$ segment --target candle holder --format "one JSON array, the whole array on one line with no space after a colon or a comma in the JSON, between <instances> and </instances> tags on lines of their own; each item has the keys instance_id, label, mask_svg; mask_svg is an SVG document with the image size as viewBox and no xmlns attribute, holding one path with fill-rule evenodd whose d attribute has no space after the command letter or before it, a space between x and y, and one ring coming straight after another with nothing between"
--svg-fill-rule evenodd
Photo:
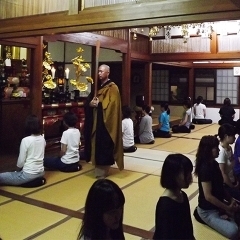
<instances>
[{"instance_id":1,"label":"candle holder","mask_svg":"<svg viewBox=\"0 0 240 240\"><path fill-rule=\"evenodd\" d=\"M64 103L65 101L64 85L65 79L63 78L58 78L57 82L58 86L58 100L60 103Z\"/></svg>"},{"instance_id":2,"label":"candle holder","mask_svg":"<svg viewBox=\"0 0 240 240\"><path fill-rule=\"evenodd\" d=\"M77 102L79 101L80 95L80 91L78 90L74 90L74 101Z\"/></svg>"},{"instance_id":3,"label":"candle holder","mask_svg":"<svg viewBox=\"0 0 240 240\"><path fill-rule=\"evenodd\" d=\"M71 94L69 90L69 79L68 78L64 79L66 80L66 84L65 95L65 100L67 103L71 102Z\"/></svg>"}]
</instances>

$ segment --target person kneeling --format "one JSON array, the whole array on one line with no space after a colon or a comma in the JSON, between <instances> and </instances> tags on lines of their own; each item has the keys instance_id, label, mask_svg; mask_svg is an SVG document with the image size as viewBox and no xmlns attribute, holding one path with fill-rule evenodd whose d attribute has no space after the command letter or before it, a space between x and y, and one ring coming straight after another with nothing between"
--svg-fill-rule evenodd
<instances>
[{"instance_id":1,"label":"person kneeling","mask_svg":"<svg viewBox=\"0 0 240 240\"><path fill-rule=\"evenodd\" d=\"M158 129L154 131L153 132L154 137L165 138L169 138L171 137L170 130L170 122L169 124L170 116L170 110L167 103L162 103L161 106L161 113L158 120L159 120L159 122Z\"/></svg>"},{"instance_id":2,"label":"person kneeling","mask_svg":"<svg viewBox=\"0 0 240 240\"><path fill-rule=\"evenodd\" d=\"M194 104L193 109L194 113L194 117L192 121L195 124L211 124L212 122L212 120L210 119L206 119L206 105L202 103L203 99L202 95L197 97L197 102Z\"/></svg>"},{"instance_id":3,"label":"person kneeling","mask_svg":"<svg viewBox=\"0 0 240 240\"><path fill-rule=\"evenodd\" d=\"M44 172L43 161L46 142L44 138L41 134L41 124L36 115L31 115L27 117L25 124L26 137L23 138L20 145L20 150L18 159L17 164L17 171L0 173L0 185L6 185L26 187L37 187L45 184L46 182L44 177Z\"/></svg>"},{"instance_id":4,"label":"person kneeling","mask_svg":"<svg viewBox=\"0 0 240 240\"><path fill-rule=\"evenodd\" d=\"M123 118L122 123L122 130L123 148L124 152L134 152L138 149L137 148L134 144L134 133L133 122L131 118L131 110L129 106L123 106L122 109Z\"/></svg>"},{"instance_id":5,"label":"person kneeling","mask_svg":"<svg viewBox=\"0 0 240 240\"><path fill-rule=\"evenodd\" d=\"M139 130L138 134L134 139L135 143L150 144L154 144L154 138L152 130L152 118L153 117L149 116L150 109L151 110L150 106L144 105L142 108L142 112L143 116L139 125Z\"/></svg>"},{"instance_id":6,"label":"person kneeling","mask_svg":"<svg viewBox=\"0 0 240 240\"><path fill-rule=\"evenodd\" d=\"M79 163L79 154L80 136L80 132L75 126L77 122L77 117L74 113L68 112L63 117L63 121L66 126L68 129L63 132L61 140L61 147L60 156L54 157L48 157L44 158L44 167L45 167L51 170L59 170L63 172L73 172L80 171L82 167Z\"/></svg>"}]
</instances>

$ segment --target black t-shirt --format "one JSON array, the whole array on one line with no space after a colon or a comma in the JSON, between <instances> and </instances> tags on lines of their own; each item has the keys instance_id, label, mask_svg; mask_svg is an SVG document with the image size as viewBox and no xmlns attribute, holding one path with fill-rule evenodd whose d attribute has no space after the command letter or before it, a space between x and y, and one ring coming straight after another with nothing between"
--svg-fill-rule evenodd
<instances>
[{"instance_id":1,"label":"black t-shirt","mask_svg":"<svg viewBox=\"0 0 240 240\"><path fill-rule=\"evenodd\" d=\"M232 116L236 113L232 106L222 106L219 111L220 116L221 114L221 118L223 122L224 123L231 123L233 121L233 117Z\"/></svg>"},{"instance_id":2,"label":"black t-shirt","mask_svg":"<svg viewBox=\"0 0 240 240\"><path fill-rule=\"evenodd\" d=\"M205 210L219 209L217 207L206 200L204 195L202 186L201 182L211 182L212 186L212 195L216 197L219 200L223 202L224 196L223 179L222 175L218 162L214 160L212 163L203 164L200 169L198 176L199 195L198 199L199 205L199 207Z\"/></svg>"},{"instance_id":3,"label":"black t-shirt","mask_svg":"<svg viewBox=\"0 0 240 240\"><path fill-rule=\"evenodd\" d=\"M195 239L193 233L193 229L190 211L189 203L188 198L185 192L182 191L184 200L182 203L177 202L170 198L165 196L159 198L156 208L155 219L155 232L153 238L154 239L186 239L190 240Z\"/></svg>"}]
</instances>

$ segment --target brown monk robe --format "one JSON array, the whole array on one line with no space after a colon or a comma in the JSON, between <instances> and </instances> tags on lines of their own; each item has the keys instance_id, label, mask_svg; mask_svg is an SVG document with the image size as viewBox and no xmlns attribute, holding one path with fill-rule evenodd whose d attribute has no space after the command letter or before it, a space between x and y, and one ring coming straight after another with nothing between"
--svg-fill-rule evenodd
<instances>
[{"instance_id":1,"label":"brown monk robe","mask_svg":"<svg viewBox=\"0 0 240 240\"><path fill-rule=\"evenodd\" d=\"M117 166L121 171L124 167L123 158L123 150L121 122L122 120L121 105L121 101L120 97L119 90L116 84L112 82L108 79L109 71L109 67L106 65L101 65L99 68L99 78L102 84L96 95L88 105L86 110L85 129L85 156L87 161L91 161L95 168L95 174L97 178L102 178L107 177L110 166L116 162ZM86 132L88 132L88 136L86 136ZM89 137L89 133L91 133L91 137ZM91 144L88 143L91 139Z\"/></svg>"}]
</instances>

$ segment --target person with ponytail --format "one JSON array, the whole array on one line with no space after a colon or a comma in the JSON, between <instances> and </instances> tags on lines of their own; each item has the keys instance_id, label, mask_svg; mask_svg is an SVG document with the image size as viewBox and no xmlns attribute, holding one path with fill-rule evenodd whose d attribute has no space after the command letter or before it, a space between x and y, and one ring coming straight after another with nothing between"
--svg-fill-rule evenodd
<instances>
[{"instance_id":1,"label":"person with ponytail","mask_svg":"<svg viewBox=\"0 0 240 240\"><path fill-rule=\"evenodd\" d=\"M169 103L161 103L161 114L159 116L158 120L159 122L158 129L154 131L153 132L154 137L165 138L169 138L171 137L170 128L170 110L168 104Z\"/></svg>"}]
</instances>

